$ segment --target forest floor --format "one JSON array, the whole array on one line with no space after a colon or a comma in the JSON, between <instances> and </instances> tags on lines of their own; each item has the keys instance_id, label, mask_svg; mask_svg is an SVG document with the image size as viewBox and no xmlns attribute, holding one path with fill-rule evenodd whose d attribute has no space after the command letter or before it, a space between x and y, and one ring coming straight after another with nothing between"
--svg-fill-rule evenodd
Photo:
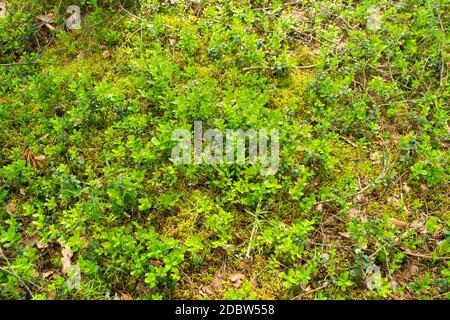
<instances>
[{"instance_id":1,"label":"forest floor","mask_svg":"<svg viewBox=\"0 0 450 320\"><path fill-rule=\"evenodd\" d=\"M0 298L29 299L450 299L449 102L449 2L444 0L360 1L256 1L56 0L46 1L2 0L0 15ZM261 164L175 164L171 159L175 129L193 130L195 121L201 121L205 129L279 130L279 168L274 175L261 175ZM81 30L69 30L65 23L68 5L80 6Z\"/></svg>"}]
</instances>

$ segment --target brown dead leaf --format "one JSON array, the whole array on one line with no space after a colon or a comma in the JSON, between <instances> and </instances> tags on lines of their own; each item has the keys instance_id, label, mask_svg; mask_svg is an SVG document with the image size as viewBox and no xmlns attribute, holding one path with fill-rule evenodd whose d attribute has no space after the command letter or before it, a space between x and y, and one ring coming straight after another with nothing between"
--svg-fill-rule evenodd
<instances>
[{"instance_id":1,"label":"brown dead leaf","mask_svg":"<svg viewBox=\"0 0 450 320\"><path fill-rule=\"evenodd\" d=\"M113 300L133 300L133 297L131 295L124 293L118 293L116 292L113 298Z\"/></svg>"},{"instance_id":2,"label":"brown dead leaf","mask_svg":"<svg viewBox=\"0 0 450 320\"><path fill-rule=\"evenodd\" d=\"M380 269L377 265L372 265L367 268L366 273L366 287L370 290L375 290L373 289L379 290L381 283L381 274Z\"/></svg>"},{"instance_id":3,"label":"brown dead leaf","mask_svg":"<svg viewBox=\"0 0 450 320\"><path fill-rule=\"evenodd\" d=\"M402 188L405 193L409 193L411 190L411 189L405 182L402 187Z\"/></svg>"},{"instance_id":4,"label":"brown dead leaf","mask_svg":"<svg viewBox=\"0 0 450 320\"><path fill-rule=\"evenodd\" d=\"M63 273L67 273L71 267L71 257L73 256L73 252L69 246L62 244L61 245L62 249L61 250L62 256L61 261L62 267L62 271Z\"/></svg>"},{"instance_id":5,"label":"brown dead leaf","mask_svg":"<svg viewBox=\"0 0 450 320\"><path fill-rule=\"evenodd\" d=\"M223 278L225 271L221 268L216 271L212 280L208 285L202 286L199 290L199 294L203 296L208 297L213 295L217 292L221 291L223 288L223 282L224 282Z\"/></svg>"},{"instance_id":6,"label":"brown dead leaf","mask_svg":"<svg viewBox=\"0 0 450 320\"><path fill-rule=\"evenodd\" d=\"M162 266L163 264L163 262L156 260L151 260L150 263L151 265L156 266Z\"/></svg>"},{"instance_id":7,"label":"brown dead leaf","mask_svg":"<svg viewBox=\"0 0 450 320\"><path fill-rule=\"evenodd\" d=\"M366 196L362 193L360 194L358 194L355 198L358 203L367 203L368 201L369 200L367 196Z\"/></svg>"},{"instance_id":8,"label":"brown dead leaf","mask_svg":"<svg viewBox=\"0 0 450 320\"><path fill-rule=\"evenodd\" d=\"M356 208L352 208L348 211L350 212L348 213L350 218L356 218L359 214L359 210Z\"/></svg>"},{"instance_id":9,"label":"brown dead leaf","mask_svg":"<svg viewBox=\"0 0 450 320\"><path fill-rule=\"evenodd\" d=\"M239 287L242 283L242 282L246 277L245 275L239 272L235 273L230 276L231 283L232 281L235 285L235 287Z\"/></svg>"},{"instance_id":10,"label":"brown dead leaf","mask_svg":"<svg viewBox=\"0 0 450 320\"><path fill-rule=\"evenodd\" d=\"M297 7L292 10L292 15L296 20L300 22L307 21L309 20L308 15L308 13L303 9L297 8Z\"/></svg>"},{"instance_id":11,"label":"brown dead leaf","mask_svg":"<svg viewBox=\"0 0 450 320\"><path fill-rule=\"evenodd\" d=\"M54 21L55 15L52 13L48 13L50 14L37 16L37 19L43 22L43 26L44 24L50 31L54 31L56 28L50 24Z\"/></svg>"},{"instance_id":12,"label":"brown dead leaf","mask_svg":"<svg viewBox=\"0 0 450 320\"><path fill-rule=\"evenodd\" d=\"M80 51L76 57L77 60L83 60L85 57L85 53L82 51Z\"/></svg>"},{"instance_id":13,"label":"brown dead leaf","mask_svg":"<svg viewBox=\"0 0 450 320\"><path fill-rule=\"evenodd\" d=\"M102 57L105 59L110 59L111 57L111 55L109 51L108 50L104 50L102 53Z\"/></svg>"},{"instance_id":14,"label":"brown dead leaf","mask_svg":"<svg viewBox=\"0 0 450 320\"><path fill-rule=\"evenodd\" d=\"M14 200L13 199L9 199L7 202L6 207L6 211L10 214L14 212L16 208L16 204Z\"/></svg>"},{"instance_id":15,"label":"brown dead leaf","mask_svg":"<svg viewBox=\"0 0 450 320\"><path fill-rule=\"evenodd\" d=\"M421 234L425 234L427 233L427 229L424 222L415 220L417 221L413 221L410 225L410 228L413 229L414 229Z\"/></svg>"},{"instance_id":16,"label":"brown dead leaf","mask_svg":"<svg viewBox=\"0 0 450 320\"><path fill-rule=\"evenodd\" d=\"M21 195L25 197L26 196L26 192L25 189L21 189L23 188L19 189L20 196Z\"/></svg>"},{"instance_id":17,"label":"brown dead leaf","mask_svg":"<svg viewBox=\"0 0 450 320\"><path fill-rule=\"evenodd\" d=\"M432 234L432 238L437 239L444 239L444 230L440 229L441 230L437 230Z\"/></svg>"},{"instance_id":18,"label":"brown dead leaf","mask_svg":"<svg viewBox=\"0 0 450 320\"><path fill-rule=\"evenodd\" d=\"M380 152L376 151L371 154L370 155L370 159L376 164L381 163L381 156Z\"/></svg>"},{"instance_id":19,"label":"brown dead leaf","mask_svg":"<svg viewBox=\"0 0 450 320\"><path fill-rule=\"evenodd\" d=\"M54 271L46 271L45 273L44 271L41 275L43 279L47 279L48 278L54 274Z\"/></svg>"},{"instance_id":20,"label":"brown dead leaf","mask_svg":"<svg viewBox=\"0 0 450 320\"><path fill-rule=\"evenodd\" d=\"M25 147L22 152L22 158L29 164L35 168L40 169L44 168L44 164L43 162L46 158L45 156L41 155L35 156L33 152L27 147Z\"/></svg>"},{"instance_id":21,"label":"brown dead leaf","mask_svg":"<svg viewBox=\"0 0 450 320\"><path fill-rule=\"evenodd\" d=\"M122 300L133 300L133 298L130 294L122 293Z\"/></svg>"},{"instance_id":22,"label":"brown dead leaf","mask_svg":"<svg viewBox=\"0 0 450 320\"><path fill-rule=\"evenodd\" d=\"M403 221L399 220L395 218L391 218L390 220L392 224L394 224L397 228L402 229L406 227L407 223Z\"/></svg>"},{"instance_id":23,"label":"brown dead leaf","mask_svg":"<svg viewBox=\"0 0 450 320\"><path fill-rule=\"evenodd\" d=\"M419 272L419 267L417 265L413 265L408 269L407 274L410 278L411 277L418 274Z\"/></svg>"},{"instance_id":24,"label":"brown dead leaf","mask_svg":"<svg viewBox=\"0 0 450 320\"><path fill-rule=\"evenodd\" d=\"M32 161L32 166L38 169L40 169L44 168L44 162L43 162L46 158L45 156L41 155L37 156L35 156Z\"/></svg>"},{"instance_id":25,"label":"brown dead leaf","mask_svg":"<svg viewBox=\"0 0 450 320\"><path fill-rule=\"evenodd\" d=\"M223 280L220 278L215 277L215 279L214 277L211 283L212 288L215 290L221 290L223 286Z\"/></svg>"},{"instance_id":26,"label":"brown dead leaf","mask_svg":"<svg viewBox=\"0 0 450 320\"><path fill-rule=\"evenodd\" d=\"M222 269L218 269L220 270L217 270L210 284L209 288L214 291L218 291L222 290L223 286L223 275L224 273Z\"/></svg>"},{"instance_id":27,"label":"brown dead leaf","mask_svg":"<svg viewBox=\"0 0 450 320\"><path fill-rule=\"evenodd\" d=\"M0 18L2 18L6 17L6 4L7 6L6 2L0 1Z\"/></svg>"},{"instance_id":28,"label":"brown dead leaf","mask_svg":"<svg viewBox=\"0 0 450 320\"><path fill-rule=\"evenodd\" d=\"M214 294L214 290L209 286L206 286L202 287L199 291L199 293L203 296L210 296Z\"/></svg>"},{"instance_id":29,"label":"brown dead leaf","mask_svg":"<svg viewBox=\"0 0 450 320\"><path fill-rule=\"evenodd\" d=\"M47 248L48 246L48 244L37 241L36 243L36 247L41 250Z\"/></svg>"},{"instance_id":30,"label":"brown dead leaf","mask_svg":"<svg viewBox=\"0 0 450 320\"><path fill-rule=\"evenodd\" d=\"M351 238L350 233L346 232L338 232L338 234L345 238Z\"/></svg>"},{"instance_id":31,"label":"brown dead leaf","mask_svg":"<svg viewBox=\"0 0 450 320\"><path fill-rule=\"evenodd\" d=\"M37 161L43 161L47 158L43 155L38 155L40 156L36 156L33 158Z\"/></svg>"},{"instance_id":32,"label":"brown dead leaf","mask_svg":"<svg viewBox=\"0 0 450 320\"><path fill-rule=\"evenodd\" d=\"M400 203L400 199L396 196L392 197L388 197L387 199L388 203L396 207L398 207Z\"/></svg>"},{"instance_id":33,"label":"brown dead leaf","mask_svg":"<svg viewBox=\"0 0 450 320\"><path fill-rule=\"evenodd\" d=\"M53 13L49 13L46 15L41 15L37 16L37 19L41 21L46 23L50 23L54 20L55 16Z\"/></svg>"},{"instance_id":34,"label":"brown dead leaf","mask_svg":"<svg viewBox=\"0 0 450 320\"><path fill-rule=\"evenodd\" d=\"M235 273L230 276L230 280L233 282L241 281L245 279L245 275L241 273L237 272L238 273Z\"/></svg>"},{"instance_id":35,"label":"brown dead leaf","mask_svg":"<svg viewBox=\"0 0 450 320\"><path fill-rule=\"evenodd\" d=\"M25 147L22 152L22 158L27 161L26 162L30 164L32 163L34 154L33 153L28 147Z\"/></svg>"}]
</instances>

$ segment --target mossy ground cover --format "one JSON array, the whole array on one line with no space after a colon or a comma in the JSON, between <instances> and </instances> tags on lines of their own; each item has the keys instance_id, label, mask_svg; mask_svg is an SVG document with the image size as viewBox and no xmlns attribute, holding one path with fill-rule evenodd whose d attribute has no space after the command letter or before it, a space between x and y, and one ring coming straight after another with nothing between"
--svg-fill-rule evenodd
<instances>
[{"instance_id":1,"label":"mossy ground cover","mask_svg":"<svg viewBox=\"0 0 450 320\"><path fill-rule=\"evenodd\" d=\"M0 19L0 297L18 299L440 299L450 299L449 143L448 26L450 8L448 1L237 1L73 0L34 1L8 0L6 17ZM170 161L174 128L192 129L194 121L202 121L205 127L221 129L277 129L280 133L280 166L276 175L261 176L259 166L231 164L211 165L177 165ZM82 13L82 30L65 30L66 7L78 4ZM53 13L50 28L36 17Z\"/></svg>"}]
</instances>

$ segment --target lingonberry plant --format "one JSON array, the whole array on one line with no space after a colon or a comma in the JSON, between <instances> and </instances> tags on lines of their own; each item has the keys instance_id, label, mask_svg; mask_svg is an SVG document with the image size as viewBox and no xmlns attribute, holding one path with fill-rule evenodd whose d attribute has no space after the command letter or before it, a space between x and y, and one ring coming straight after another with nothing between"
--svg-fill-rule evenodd
<instances>
[{"instance_id":1,"label":"lingonberry plant","mask_svg":"<svg viewBox=\"0 0 450 320\"><path fill-rule=\"evenodd\" d=\"M448 27L450 7L448 0L322 1L257 1L56 0L44 1L8 0L0 16L0 298L34 299L449 299L450 224L449 219L449 58ZM207 153L212 143L202 135L194 146L195 123L223 138L230 131L277 133L276 171L264 175L264 162L252 160L251 145L271 151L269 138L242 139L241 161L228 161L226 141L214 161L195 161L196 146ZM187 161L173 161L180 140L172 139L177 132L188 133Z\"/></svg>"}]
</instances>

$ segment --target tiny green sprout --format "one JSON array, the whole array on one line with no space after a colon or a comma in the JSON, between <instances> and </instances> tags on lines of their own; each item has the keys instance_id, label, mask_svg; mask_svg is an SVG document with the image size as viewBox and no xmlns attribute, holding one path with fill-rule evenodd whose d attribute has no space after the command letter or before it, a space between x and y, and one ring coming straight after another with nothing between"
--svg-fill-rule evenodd
<instances>
[{"instance_id":1,"label":"tiny green sprout","mask_svg":"<svg viewBox=\"0 0 450 320\"><path fill-rule=\"evenodd\" d=\"M348 288L354 285L354 281L353 283L349 278L349 272L345 271L340 274L338 279L337 284L342 291L347 291L347 287Z\"/></svg>"}]
</instances>

